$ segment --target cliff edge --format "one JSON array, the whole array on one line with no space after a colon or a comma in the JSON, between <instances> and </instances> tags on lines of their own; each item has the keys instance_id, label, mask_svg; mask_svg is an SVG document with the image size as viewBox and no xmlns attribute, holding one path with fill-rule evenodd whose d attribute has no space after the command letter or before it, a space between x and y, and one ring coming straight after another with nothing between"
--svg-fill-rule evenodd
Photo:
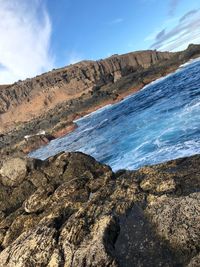
<instances>
[{"instance_id":1,"label":"cliff edge","mask_svg":"<svg viewBox=\"0 0 200 267\"><path fill-rule=\"evenodd\" d=\"M84 93L91 92L95 86L101 87L109 83L114 83L121 78L141 68L146 69L152 65L171 58L175 54L167 52L146 51L142 52L135 52L119 56L115 55L104 60L94 61L85 61L43 74L34 78L23 81L19 81L14 84L3 87L0 87L0 114L1 124L0 129L2 132L19 122L26 121L38 116L62 102L79 97Z\"/></svg>"}]
</instances>

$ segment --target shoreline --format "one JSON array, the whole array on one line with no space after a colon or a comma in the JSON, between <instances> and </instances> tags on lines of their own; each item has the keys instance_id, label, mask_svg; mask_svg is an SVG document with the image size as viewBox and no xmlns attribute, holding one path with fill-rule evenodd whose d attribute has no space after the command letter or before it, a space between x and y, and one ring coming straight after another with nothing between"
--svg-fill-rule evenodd
<instances>
[{"instance_id":1,"label":"shoreline","mask_svg":"<svg viewBox=\"0 0 200 267\"><path fill-rule=\"evenodd\" d=\"M72 120L68 121L66 121L67 127L64 127L56 131L53 129L51 132L53 139L44 143L34 144L34 146L29 149L26 149L22 151L27 155L33 151L38 149L49 144L52 140L66 136L71 133L78 128L76 121L85 117L98 110L107 106L107 105L111 105L116 104L122 101L127 97L133 95L141 90L145 87L150 85L152 83L162 78L166 78L167 76L172 74L176 72L180 67L181 65L179 66L170 68L164 71L166 71L166 72L160 75L159 74L155 75L157 77L153 77L146 82L147 83L142 83L137 86L138 87L133 87L129 89L122 93L120 93L116 99L110 99L102 102L97 105L93 106L86 111L84 111L77 115L77 114L72 115Z\"/></svg>"},{"instance_id":2,"label":"shoreline","mask_svg":"<svg viewBox=\"0 0 200 267\"><path fill-rule=\"evenodd\" d=\"M96 112L96 111L109 105L113 105L118 103L122 101L126 98L131 96L143 89L147 86L150 86L152 82L153 83L163 78L165 78L164 79L180 70L186 66L191 64L195 61L200 61L200 57L195 58L191 59L183 64L181 64L175 67L170 68L165 70L166 72L162 74L158 77L151 79L146 83L142 83L136 87L131 88L124 92L119 94L117 98L115 100L111 99L108 100L101 103L96 106L94 106L87 110L87 112L83 112L83 113L77 116L75 116L74 120L71 121L71 123L76 124L77 127L76 127L70 131L63 135L58 137L62 137L74 131L78 126L76 123L77 120L84 118L84 117L89 115L92 113Z\"/></svg>"},{"instance_id":3,"label":"shoreline","mask_svg":"<svg viewBox=\"0 0 200 267\"><path fill-rule=\"evenodd\" d=\"M96 111L109 105L113 105L119 103L124 100L124 99L133 95L141 90L146 86L148 86L152 83L160 79L161 78L166 78L167 76L172 74L179 69L180 66L177 67L179 68L173 68L167 71L165 74L158 77L154 78L150 80L145 84L142 83L136 87L131 88L125 92L119 94L117 98L113 100L114 99L110 99L102 102L92 107L78 115L74 115L74 119L71 121L69 121L69 123L76 124L76 127L70 131L68 131L67 129L66 134L60 135L55 133L55 134L57 137L56 138L62 137L74 131L78 126L76 123L77 120L84 118L84 117L89 115L92 113L96 112Z\"/></svg>"},{"instance_id":4,"label":"shoreline","mask_svg":"<svg viewBox=\"0 0 200 267\"><path fill-rule=\"evenodd\" d=\"M86 110L83 111L78 113L72 114L71 115L69 119L62 123L67 126L65 126L60 128L59 124L62 124L61 122L52 129L48 129L48 133L46 137L44 138L36 138L35 140L31 140L30 143L24 144L24 141L17 143L14 147L14 151L16 150L21 152L25 154L26 156L33 151L38 149L47 145L53 140L58 139L56 138L61 138L73 132L78 126L76 122L78 120L84 117L89 115L94 112L108 105L112 105L120 102L124 100L125 98L130 96L138 92L144 88L145 86L149 86L152 83L162 78L164 78L174 73L179 69L182 64L181 64L177 66L173 66L167 69L162 73L157 73L155 74L151 77L147 77L145 81L138 84L137 86L129 88L129 89L123 92L119 93L115 99L111 98L107 100L103 101L99 101L98 105L94 105ZM38 133L33 136L38 136ZM50 137L50 139L48 139L48 134ZM55 128L59 128L58 130Z\"/></svg>"},{"instance_id":5,"label":"shoreline","mask_svg":"<svg viewBox=\"0 0 200 267\"><path fill-rule=\"evenodd\" d=\"M123 76L118 80L114 82L111 82L105 85L94 87L80 96L69 101L64 101L59 104L45 113L36 117L29 121L23 122L16 128L0 136L0 153L1 155L21 152L26 154L48 144L51 140L62 137L74 131L77 127L76 121L106 106L115 104L136 93L157 80L167 77L180 69L186 64L190 64L200 56L200 51L199 46L194 47L194 52L192 45L189 49L179 53L179 56L175 55L172 59L153 65L146 69L138 69L138 70ZM23 138L27 135L34 137L27 141ZM37 134L41 131L46 132L42 137Z\"/></svg>"}]
</instances>

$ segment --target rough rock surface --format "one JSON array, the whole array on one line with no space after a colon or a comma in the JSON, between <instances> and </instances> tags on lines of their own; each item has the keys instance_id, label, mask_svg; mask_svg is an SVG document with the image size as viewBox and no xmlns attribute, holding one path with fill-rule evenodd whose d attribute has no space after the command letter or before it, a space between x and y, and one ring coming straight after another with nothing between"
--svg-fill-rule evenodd
<instances>
[{"instance_id":1,"label":"rough rock surface","mask_svg":"<svg viewBox=\"0 0 200 267\"><path fill-rule=\"evenodd\" d=\"M56 91L55 90L59 91L63 88L63 96L66 92L66 96L74 95L78 93L86 91L86 89L91 88L95 85L104 85L109 82L112 81L116 82L117 80L138 68L147 68L154 64L162 61L163 60L167 60L173 56L173 53L152 51L144 51L140 52L135 52L119 56L118 54L104 60L94 61L85 61L63 68L38 76L32 79L28 79L24 81L20 81L12 85L6 87L0 91L0 113L3 113L25 101L32 101L34 97L38 96L38 93L43 92L44 107L46 102L50 102L54 100Z\"/></svg>"},{"instance_id":2,"label":"rough rock surface","mask_svg":"<svg viewBox=\"0 0 200 267\"><path fill-rule=\"evenodd\" d=\"M26 161L19 158L11 158L4 162L3 165L0 170L1 180L2 184L6 186L15 186L21 183L25 177L27 172L27 170Z\"/></svg>"},{"instance_id":3,"label":"rough rock surface","mask_svg":"<svg viewBox=\"0 0 200 267\"><path fill-rule=\"evenodd\" d=\"M120 171L113 173L110 167L99 163L89 156L79 153L62 153L43 162L39 160L18 158L17 162L24 163L27 172L23 179L14 184L3 184L4 172L1 172L0 183L0 266L5 267L22 267L37 266L58 267L62 266L69 267L97 267L168 266L186 266L191 267L200 266L199 248L200 240L200 159L199 155L188 158L180 159L149 167L144 167L137 171ZM0 168L4 168L12 159L5 161ZM8 175L16 178L15 173L10 171ZM12 169L20 170L18 163Z\"/></svg>"}]
</instances>

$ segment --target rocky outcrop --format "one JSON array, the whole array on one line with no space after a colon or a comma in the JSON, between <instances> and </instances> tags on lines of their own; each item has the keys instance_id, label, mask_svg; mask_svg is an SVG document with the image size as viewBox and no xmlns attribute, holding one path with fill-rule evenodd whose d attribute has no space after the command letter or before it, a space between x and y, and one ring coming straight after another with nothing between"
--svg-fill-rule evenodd
<instances>
[{"instance_id":1,"label":"rocky outcrop","mask_svg":"<svg viewBox=\"0 0 200 267\"><path fill-rule=\"evenodd\" d=\"M173 56L173 53L152 51L144 51L142 52L135 52L119 56L115 55L107 59L96 61L85 61L60 69L38 76L32 79L28 79L24 81L20 81L1 90L0 95L0 113L4 113L13 107L15 107L25 102L29 103L31 101L33 102L35 98L41 94L43 95L44 106L42 108L55 101L56 95L62 93L62 97L65 93L67 97L74 96L79 93L83 93L89 89L91 90L94 86L102 86L110 82L115 82L122 77L140 68L147 68L156 63L167 60Z\"/></svg>"},{"instance_id":2,"label":"rocky outcrop","mask_svg":"<svg viewBox=\"0 0 200 267\"><path fill-rule=\"evenodd\" d=\"M199 173L200 159L199 155L188 158L180 159L149 167L144 167L137 171L120 171L113 173L110 167L99 163L89 156L79 153L62 153L43 162L39 160L20 158L5 159L0 168L0 244L0 267L44 266L53 267L63 266L108 267L157 266L199 266L200 227L199 223L200 211L200 178ZM5 172L5 166L11 167L11 161L13 166L13 171ZM5 179L13 182L5 183Z\"/></svg>"},{"instance_id":3,"label":"rocky outcrop","mask_svg":"<svg viewBox=\"0 0 200 267\"><path fill-rule=\"evenodd\" d=\"M81 97L84 94L91 94L96 88L100 88L105 85L115 83L123 77L140 69L146 69L155 64L169 59L175 54L167 52L144 51L142 52L135 52L119 56L115 55L104 60L94 61L85 61L60 69L52 71L36 77L32 79L28 79L24 81L19 81L12 85L0 88L0 132L2 133L19 126L20 122L25 122L44 114L49 110L53 108L60 103Z\"/></svg>"},{"instance_id":4,"label":"rocky outcrop","mask_svg":"<svg viewBox=\"0 0 200 267\"><path fill-rule=\"evenodd\" d=\"M1 180L2 184L6 186L10 186L10 187L19 185L23 180L26 175L27 171L26 165L25 161L19 158L12 158L5 161L4 160L3 165L0 170Z\"/></svg>"}]
</instances>

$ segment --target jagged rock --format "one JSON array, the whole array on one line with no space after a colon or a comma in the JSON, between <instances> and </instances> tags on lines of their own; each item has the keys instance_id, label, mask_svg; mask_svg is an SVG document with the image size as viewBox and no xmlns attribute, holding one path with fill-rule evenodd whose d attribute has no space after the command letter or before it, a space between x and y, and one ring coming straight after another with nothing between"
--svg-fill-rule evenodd
<instances>
[{"instance_id":1,"label":"jagged rock","mask_svg":"<svg viewBox=\"0 0 200 267\"><path fill-rule=\"evenodd\" d=\"M24 179L26 175L27 171L27 164L26 160L19 158L11 158L4 162L3 165L0 170L0 178L2 182L3 185L8 186L15 186L20 184Z\"/></svg>"},{"instance_id":2,"label":"jagged rock","mask_svg":"<svg viewBox=\"0 0 200 267\"><path fill-rule=\"evenodd\" d=\"M0 266L4 267L23 266L53 267L68 266L100 267L165 266L171 267L176 266L198 266L199 259L200 230L199 226L200 208L200 181L199 170L200 156L195 156L153 166L143 168L137 171L120 171L115 174L108 166L96 162L92 157L79 153L62 153L43 162L39 160L25 159L27 171L24 179L15 184L4 185L0 180Z\"/></svg>"},{"instance_id":3,"label":"jagged rock","mask_svg":"<svg viewBox=\"0 0 200 267\"><path fill-rule=\"evenodd\" d=\"M188 255L194 255L198 252L200 241L200 225L199 221L200 215L200 193L194 193L187 196L178 198L172 197L164 196L160 198L158 197L154 203L149 205L146 210L151 219L151 222L155 225L157 234L167 241L174 250L176 250L177 255L183 260L188 258Z\"/></svg>"},{"instance_id":4,"label":"jagged rock","mask_svg":"<svg viewBox=\"0 0 200 267\"><path fill-rule=\"evenodd\" d=\"M140 171L139 171L144 178L140 184L140 187L145 191L147 191L153 193L167 193L174 192L176 189L176 184L173 178L174 175L169 173L163 173L158 170L158 171L155 169L150 168L152 167L147 167L140 169Z\"/></svg>"},{"instance_id":5,"label":"jagged rock","mask_svg":"<svg viewBox=\"0 0 200 267\"><path fill-rule=\"evenodd\" d=\"M191 260L187 266L188 267L199 267L200 265L200 252L198 255L191 259Z\"/></svg>"},{"instance_id":6,"label":"jagged rock","mask_svg":"<svg viewBox=\"0 0 200 267\"><path fill-rule=\"evenodd\" d=\"M41 226L32 231L24 232L19 238L14 241L12 245L7 247L1 254L0 266L16 267L33 266L45 266L48 262L51 255L56 244L56 229L45 226Z\"/></svg>"},{"instance_id":7,"label":"jagged rock","mask_svg":"<svg viewBox=\"0 0 200 267\"><path fill-rule=\"evenodd\" d=\"M114 219L110 216L105 216L100 219L94 226L88 238L84 240L80 247L75 251L72 254L71 262L71 266L77 267L80 266L89 266L94 267L99 266L110 267L110 266L114 267L118 266L115 259L108 254L107 251L106 246L110 246L114 245L114 243L118 233L118 228ZM70 250L70 246L65 246L64 249L66 257L68 257L68 251ZM109 251L112 252L112 246ZM113 251L114 253L114 248Z\"/></svg>"}]
</instances>

